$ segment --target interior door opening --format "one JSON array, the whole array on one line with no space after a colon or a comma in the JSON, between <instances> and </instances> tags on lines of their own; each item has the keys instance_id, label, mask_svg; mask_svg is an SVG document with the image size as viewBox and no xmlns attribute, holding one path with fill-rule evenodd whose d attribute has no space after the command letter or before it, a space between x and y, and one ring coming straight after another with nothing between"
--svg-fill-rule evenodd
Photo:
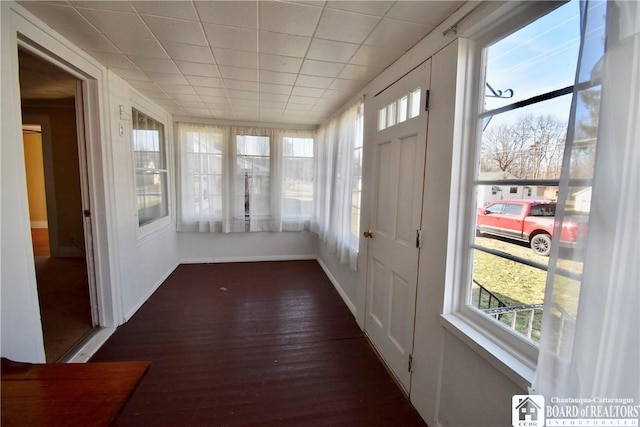
<instances>
[{"instance_id":1,"label":"interior door opening","mask_svg":"<svg viewBox=\"0 0 640 427\"><path fill-rule=\"evenodd\" d=\"M90 225L83 215L87 198L86 173L82 143L78 130L82 125L82 109L77 107L81 95L77 79L54 65L20 48L19 53L21 102L22 107L25 165L34 257L45 352L47 362L64 361L66 355L90 334L95 325L92 290L94 285L92 278Z\"/></svg>"}]
</instances>

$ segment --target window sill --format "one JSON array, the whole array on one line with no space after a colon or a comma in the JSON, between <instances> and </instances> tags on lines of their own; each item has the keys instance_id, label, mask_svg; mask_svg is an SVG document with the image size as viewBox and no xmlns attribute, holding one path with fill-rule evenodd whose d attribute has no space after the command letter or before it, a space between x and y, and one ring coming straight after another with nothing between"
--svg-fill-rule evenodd
<instances>
[{"instance_id":1,"label":"window sill","mask_svg":"<svg viewBox=\"0 0 640 427\"><path fill-rule=\"evenodd\" d=\"M526 391L531 386L535 373L535 367L524 362L513 354L481 332L466 319L462 316L457 314L445 314L441 316L441 323L446 329L476 352L488 362L515 383Z\"/></svg>"}]
</instances>

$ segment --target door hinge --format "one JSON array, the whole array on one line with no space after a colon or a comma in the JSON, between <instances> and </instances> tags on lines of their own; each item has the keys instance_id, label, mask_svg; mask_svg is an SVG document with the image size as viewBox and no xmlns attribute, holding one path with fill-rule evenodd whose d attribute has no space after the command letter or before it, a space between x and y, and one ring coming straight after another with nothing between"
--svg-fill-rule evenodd
<instances>
[{"instance_id":1,"label":"door hinge","mask_svg":"<svg viewBox=\"0 0 640 427\"><path fill-rule=\"evenodd\" d=\"M423 230L419 229L417 230L416 231L416 248L421 248L421 243L422 231Z\"/></svg>"},{"instance_id":2,"label":"door hinge","mask_svg":"<svg viewBox=\"0 0 640 427\"><path fill-rule=\"evenodd\" d=\"M410 354L408 360L408 372L412 372L413 368L413 358L412 354Z\"/></svg>"},{"instance_id":3,"label":"door hinge","mask_svg":"<svg viewBox=\"0 0 640 427\"><path fill-rule=\"evenodd\" d=\"M430 103L430 90L425 90L425 111L429 111Z\"/></svg>"}]
</instances>

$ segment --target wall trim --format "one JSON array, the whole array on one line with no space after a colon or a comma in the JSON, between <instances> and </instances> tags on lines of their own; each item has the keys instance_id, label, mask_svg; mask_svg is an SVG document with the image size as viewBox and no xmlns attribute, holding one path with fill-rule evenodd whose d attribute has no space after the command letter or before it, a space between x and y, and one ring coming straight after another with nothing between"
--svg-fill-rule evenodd
<instances>
[{"instance_id":1,"label":"wall trim","mask_svg":"<svg viewBox=\"0 0 640 427\"><path fill-rule=\"evenodd\" d=\"M349 309L355 318L357 312L356 307L353 303L348 297L346 293L328 268L320 258L321 257L316 257L317 262L321 267L343 300L343 301Z\"/></svg>"},{"instance_id":2,"label":"wall trim","mask_svg":"<svg viewBox=\"0 0 640 427\"><path fill-rule=\"evenodd\" d=\"M184 258L180 260L180 264L196 264L219 263L255 262L278 261L312 260L317 260L317 254L304 254L302 255L285 255L263 256L232 257L193 258Z\"/></svg>"},{"instance_id":3,"label":"wall trim","mask_svg":"<svg viewBox=\"0 0 640 427\"><path fill-rule=\"evenodd\" d=\"M148 301L152 295L167 279L176 269L179 265L179 263L175 263L150 289L140 300L124 317L124 323L128 322L144 303Z\"/></svg>"},{"instance_id":4,"label":"wall trim","mask_svg":"<svg viewBox=\"0 0 640 427\"><path fill-rule=\"evenodd\" d=\"M31 228L36 229L47 229L48 227L48 221L33 221L33 219L30 223Z\"/></svg>"}]
</instances>

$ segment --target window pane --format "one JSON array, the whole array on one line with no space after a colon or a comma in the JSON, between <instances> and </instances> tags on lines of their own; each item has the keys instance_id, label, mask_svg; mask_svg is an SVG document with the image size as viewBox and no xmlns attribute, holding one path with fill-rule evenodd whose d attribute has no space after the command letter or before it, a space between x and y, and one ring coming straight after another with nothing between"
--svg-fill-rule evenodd
<instances>
[{"instance_id":1,"label":"window pane","mask_svg":"<svg viewBox=\"0 0 640 427\"><path fill-rule=\"evenodd\" d=\"M398 109L398 123L400 123L406 121L407 117L408 101L408 96L404 96L399 100Z\"/></svg>"},{"instance_id":2,"label":"window pane","mask_svg":"<svg viewBox=\"0 0 640 427\"><path fill-rule=\"evenodd\" d=\"M168 204L166 198L166 190L167 172L136 172L136 188L138 215L139 226L141 226L154 220L168 215Z\"/></svg>"},{"instance_id":3,"label":"window pane","mask_svg":"<svg viewBox=\"0 0 640 427\"><path fill-rule=\"evenodd\" d=\"M386 108L386 107L379 109L378 120L378 129L379 131L384 129L387 127L386 122L387 115Z\"/></svg>"},{"instance_id":4,"label":"window pane","mask_svg":"<svg viewBox=\"0 0 640 427\"><path fill-rule=\"evenodd\" d=\"M490 110L538 95L574 85L580 36L579 31L579 2L573 1L566 4L489 47L486 52L487 57L486 82L489 86L485 87L485 110ZM597 51L586 52L582 69L591 70L603 54L604 40L601 36L601 30L590 28L587 33L588 37L602 38L602 48ZM606 16L606 2L593 2L590 7L589 16ZM590 76L581 76L581 81L588 81ZM508 98L499 98L500 92Z\"/></svg>"},{"instance_id":5,"label":"window pane","mask_svg":"<svg viewBox=\"0 0 640 427\"><path fill-rule=\"evenodd\" d=\"M313 138L302 138L284 137L284 144L283 175L283 191L284 195L283 208L283 217L289 220L298 221L307 221L311 218L313 195L314 159Z\"/></svg>"},{"instance_id":6,"label":"window pane","mask_svg":"<svg viewBox=\"0 0 640 427\"><path fill-rule=\"evenodd\" d=\"M409 118L413 118L419 115L420 111L421 97L421 88L415 88L410 94L410 99Z\"/></svg>"},{"instance_id":7,"label":"window pane","mask_svg":"<svg viewBox=\"0 0 640 427\"><path fill-rule=\"evenodd\" d=\"M139 225L144 225L154 220L168 215L166 159L164 137L164 126L157 121L132 108L132 140L134 152L134 161L136 177L136 190Z\"/></svg>"},{"instance_id":8,"label":"window pane","mask_svg":"<svg viewBox=\"0 0 640 427\"><path fill-rule=\"evenodd\" d=\"M397 102L393 102L387 106L387 121L388 127L390 127L396 124L397 116Z\"/></svg>"}]
</instances>

